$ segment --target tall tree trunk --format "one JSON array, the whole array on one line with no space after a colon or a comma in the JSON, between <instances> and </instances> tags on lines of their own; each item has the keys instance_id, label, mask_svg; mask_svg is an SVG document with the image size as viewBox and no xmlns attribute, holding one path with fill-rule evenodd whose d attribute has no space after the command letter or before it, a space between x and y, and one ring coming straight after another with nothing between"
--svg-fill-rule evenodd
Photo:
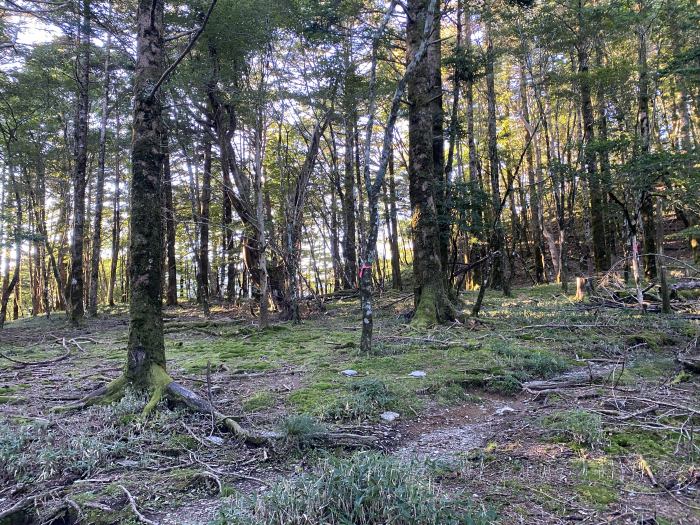
<instances>
[{"instance_id":1,"label":"tall tree trunk","mask_svg":"<svg viewBox=\"0 0 700 525\"><path fill-rule=\"evenodd\" d=\"M139 0L137 16L137 50L134 77L134 99L132 149L131 155L132 169L130 216L129 312L130 316L126 376L127 381L140 389L149 389L157 385L159 379L165 374L165 356L162 313L163 237L163 213L153 211L162 209L162 102L160 93L151 94L151 90L162 74L164 58L163 23L164 0Z\"/></svg>"},{"instance_id":2,"label":"tall tree trunk","mask_svg":"<svg viewBox=\"0 0 700 525\"><path fill-rule=\"evenodd\" d=\"M651 142L649 108L650 97L649 92L649 76L647 58L647 34L645 15L646 7L645 0L637 0L639 12L641 19L637 27L638 39L638 67L639 71L638 94L638 129L641 151L642 155L648 155L651 150ZM653 199L651 195L652 187L651 182L646 182L640 196L639 210L642 224L644 272L649 279L656 278L656 237Z\"/></svg>"},{"instance_id":3,"label":"tall tree trunk","mask_svg":"<svg viewBox=\"0 0 700 525\"><path fill-rule=\"evenodd\" d=\"M492 22L486 21L486 40L487 44L486 59L486 74L488 117L488 148L493 220L493 231L491 235L491 248L494 253L492 268L491 288L502 289L506 296L510 295L509 285L507 277L504 233L502 219L502 210L500 190L499 161L497 138L497 126L495 80L495 56L492 35Z\"/></svg>"},{"instance_id":4,"label":"tall tree trunk","mask_svg":"<svg viewBox=\"0 0 700 525\"><path fill-rule=\"evenodd\" d=\"M579 36L577 44L578 69L583 131L583 161L587 175L590 198L590 205L592 240L595 264L595 269L600 272L605 270L609 267L610 263L605 236L606 225L604 211L604 201L597 169L595 151L593 146L595 139L595 120L591 95L591 78L589 69L589 54L590 40L587 36L588 28L584 21L584 0L580 0L578 13L579 19Z\"/></svg>"},{"instance_id":5,"label":"tall tree trunk","mask_svg":"<svg viewBox=\"0 0 700 525\"><path fill-rule=\"evenodd\" d=\"M355 206L356 198L354 157L355 153L354 126L352 117L346 115L345 130L344 175L343 211L344 221L343 251L344 263L344 288L349 289L355 288L357 272L356 228L355 215Z\"/></svg>"},{"instance_id":6,"label":"tall tree trunk","mask_svg":"<svg viewBox=\"0 0 700 525\"><path fill-rule=\"evenodd\" d=\"M164 128L162 149L163 157L163 193L165 220L167 282L166 291L166 305L173 306L178 304L177 283L176 250L176 219L173 201L172 182L169 149L169 136L167 130Z\"/></svg>"},{"instance_id":7,"label":"tall tree trunk","mask_svg":"<svg viewBox=\"0 0 700 525\"><path fill-rule=\"evenodd\" d=\"M478 240L470 250L469 258L473 260L481 260L482 250L479 243L483 235L483 213L480 195L483 190L479 169L478 154L475 137L474 122L474 76L471 71L465 83L466 129L468 152L468 178L470 191L471 229ZM465 10L464 25L464 40L467 51L471 53L472 43L471 16L469 12ZM472 289L482 282L481 275L482 271L481 266L477 266L470 273L470 282L468 286Z\"/></svg>"},{"instance_id":8,"label":"tall tree trunk","mask_svg":"<svg viewBox=\"0 0 700 525\"><path fill-rule=\"evenodd\" d=\"M13 274L9 279L9 254L5 252L5 272L2 295L0 299L0 329L2 329L6 320L8 303L13 290L19 287L20 283L20 276L22 245L22 237L21 233L22 223L22 203L18 185L13 172L13 167L10 163L9 170L9 177L15 197L16 202L15 207L15 233L14 237L15 255L15 264ZM8 159L10 155L8 151ZM17 307L17 302L14 306Z\"/></svg>"},{"instance_id":9,"label":"tall tree trunk","mask_svg":"<svg viewBox=\"0 0 700 525\"><path fill-rule=\"evenodd\" d=\"M419 325L430 325L454 318L454 311L447 294L443 272L438 213L436 199L439 194L437 183L442 174L435 174L435 166L439 164L434 157L435 107L431 100L435 95L436 68L440 67L440 55L434 51L421 58L407 82L409 106L409 194L412 212L412 229L414 253L413 267L415 284L414 297L416 311L413 322ZM424 29L429 1L423 0L409 0L407 4L407 57L411 60L419 49ZM429 38L434 39L434 31Z\"/></svg>"},{"instance_id":10,"label":"tall tree trunk","mask_svg":"<svg viewBox=\"0 0 700 525\"><path fill-rule=\"evenodd\" d=\"M115 181L114 186L113 209L112 240L109 281L108 296L108 302L109 306L114 306L114 296L117 274L117 268L119 255L121 226L120 222L120 200L121 196L120 191L120 179L121 173L119 143L120 135L120 125L119 108L116 108L116 130L115 141L117 145L117 150L115 156Z\"/></svg>"},{"instance_id":11,"label":"tall tree trunk","mask_svg":"<svg viewBox=\"0 0 700 525\"><path fill-rule=\"evenodd\" d=\"M436 15L436 22L432 36L433 40L426 53L426 61L430 68L431 82L431 92L429 100L432 116L432 142L433 174L435 178L435 190L437 218L439 231L439 241L441 268L443 273L442 277L445 281L447 289L450 278L448 265L449 247L451 232L451 210L448 200L449 192L447 175L445 168L443 91L442 80L442 57L440 11L439 3ZM458 88L455 88L455 93L458 101Z\"/></svg>"},{"instance_id":12,"label":"tall tree trunk","mask_svg":"<svg viewBox=\"0 0 700 525\"><path fill-rule=\"evenodd\" d=\"M80 25L78 33L76 68L77 72L77 95L74 131L74 167L72 176L73 188L73 220L71 244L71 271L69 287L69 317L73 323L78 323L84 318L84 272L83 267L84 249L85 203L89 102L90 60L90 0L82 0Z\"/></svg>"},{"instance_id":13,"label":"tall tree trunk","mask_svg":"<svg viewBox=\"0 0 700 525\"><path fill-rule=\"evenodd\" d=\"M92 248L90 272L90 285L88 297L88 315L97 316L98 298L99 270L102 239L102 217L104 197L106 143L110 82L110 56L111 34L108 34L105 50L106 55L103 69L104 77L103 95L101 112L98 159L98 169L95 193L95 211L92 236ZM109 8L111 15L111 2Z\"/></svg>"},{"instance_id":14,"label":"tall tree trunk","mask_svg":"<svg viewBox=\"0 0 700 525\"><path fill-rule=\"evenodd\" d=\"M209 315L209 273L210 269L209 258L209 238L210 216L211 188L212 152L212 146L209 134L209 130L205 128L203 136L204 160L202 186L199 215L199 299L206 315Z\"/></svg>"},{"instance_id":15,"label":"tall tree trunk","mask_svg":"<svg viewBox=\"0 0 700 525\"><path fill-rule=\"evenodd\" d=\"M531 212L531 218L530 223L532 231L534 260L535 266L535 279L537 283L545 283L542 225L541 226L542 215L540 205L539 187L536 181L536 173L537 166L535 165L532 146L528 148L526 155L526 165L528 185L529 205ZM527 78L525 68L525 59L520 60L520 83L519 87L521 114L525 131L525 138L526 144L530 144L533 139L534 129L530 121ZM523 41L523 54L528 52Z\"/></svg>"},{"instance_id":16,"label":"tall tree trunk","mask_svg":"<svg viewBox=\"0 0 700 525\"><path fill-rule=\"evenodd\" d=\"M388 194L389 210L389 220L391 232L391 253L392 257L391 261L392 269L392 288L398 290L402 290L401 268L400 259L398 221L397 212L397 204L396 188L394 168L394 151L392 147L390 154L388 169L389 177L388 184L389 196Z\"/></svg>"},{"instance_id":17,"label":"tall tree trunk","mask_svg":"<svg viewBox=\"0 0 700 525\"><path fill-rule=\"evenodd\" d=\"M256 206L257 236L256 240L259 253L257 270L259 271L260 295L259 303L260 309L260 328L266 327L268 323L268 307L269 303L268 292L268 282L267 259L266 253L267 243L265 231L264 185L263 174L263 159L265 136L264 129L265 123L264 119L263 92L265 79L263 70L261 77L259 91L261 99L258 103L256 119L256 128L254 132L254 167L255 171L254 188L256 200Z\"/></svg>"}]
</instances>

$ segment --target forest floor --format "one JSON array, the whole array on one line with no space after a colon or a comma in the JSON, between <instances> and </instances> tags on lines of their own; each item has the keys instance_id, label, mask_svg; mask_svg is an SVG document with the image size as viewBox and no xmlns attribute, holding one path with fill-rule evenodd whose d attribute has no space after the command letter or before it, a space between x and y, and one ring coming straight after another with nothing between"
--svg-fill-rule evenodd
<instances>
[{"instance_id":1,"label":"forest floor","mask_svg":"<svg viewBox=\"0 0 700 525\"><path fill-rule=\"evenodd\" d=\"M416 332L404 321L413 301L409 293L387 293L377 300L374 356L359 354L359 310L357 297L326 302L322 311L311 307L303 324L275 323L260 331L247 309L215 308L209 320L191 305L166 310L166 346L169 370L175 379L212 400L219 411L237 417L244 426L284 430L288 438L274 447L250 447L215 427L211 418L164 405L145 421L139 415L144 400L130 394L118 404L65 413L50 411L80 397L118 376L125 359L127 317L123 308L104 313L75 330L61 315L10 322L0 336L0 523L130 523L189 524L228 523L221 513L240 504L241 496L264 492L281 480L298 479L330 456L349 457L354 451L306 446L304 427L341 429L377 438L375 448L409 465L423 464L440 494L464 497L484 523L523 524L589 523L700 524L700 378L686 371L675 361L676 353L698 343L699 322L672 315L607 308L576 302L553 285L515 290L512 299L488 292L480 320ZM3 510L24 507L25 511L3 521ZM386 411L399 414L392 422L380 418Z\"/></svg>"}]
</instances>

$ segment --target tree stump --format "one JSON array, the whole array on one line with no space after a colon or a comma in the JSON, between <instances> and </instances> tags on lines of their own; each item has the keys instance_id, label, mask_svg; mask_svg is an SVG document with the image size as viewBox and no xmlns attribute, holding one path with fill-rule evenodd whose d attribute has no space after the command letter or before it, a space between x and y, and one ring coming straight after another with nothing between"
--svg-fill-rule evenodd
<instances>
[{"instance_id":1,"label":"tree stump","mask_svg":"<svg viewBox=\"0 0 700 525\"><path fill-rule=\"evenodd\" d=\"M576 277L576 300L582 301L586 297L591 295L593 291L593 282L592 278L588 277Z\"/></svg>"}]
</instances>

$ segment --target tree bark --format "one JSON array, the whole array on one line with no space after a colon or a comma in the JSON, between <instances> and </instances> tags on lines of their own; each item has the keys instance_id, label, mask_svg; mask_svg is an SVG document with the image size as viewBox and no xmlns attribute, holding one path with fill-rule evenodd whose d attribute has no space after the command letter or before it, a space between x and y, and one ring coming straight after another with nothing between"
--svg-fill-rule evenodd
<instances>
[{"instance_id":1,"label":"tree bark","mask_svg":"<svg viewBox=\"0 0 700 525\"><path fill-rule=\"evenodd\" d=\"M355 153L353 112L347 111L351 114L345 116L344 176L343 180L344 184L343 200L342 202L344 223L343 252L344 263L343 284L344 289L352 289L356 287L357 265L356 234L355 207L356 198L354 157Z\"/></svg>"},{"instance_id":2,"label":"tree bark","mask_svg":"<svg viewBox=\"0 0 700 525\"><path fill-rule=\"evenodd\" d=\"M600 272L609 269L610 260L605 237L606 227L604 201L597 169L595 152L593 144L595 140L595 120L591 95L591 80L589 68L589 55L590 39L586 36L589 29L584 21L583 0L579 5L579 36L577 44L578 71L581 102L581 111L583 130L583 162L587 174L590 199L591 231L595 265L595 269Z\"/></svg>"},{"instance_id":3,"label":"tree bark","mask_svg":"<svg viewBox=\"0 0 700 525\"><path fill-rule=\"evenodd\" d=\"M207 316L209 313L209 273L210 269L209 258L209 239L210 217L211 189L212 151L212 146L209 134L209 130L205 129L203 135L204 161L202 186L200 202L199 219L199 266L198 270L199 276L199 291L198 298Z\"/></svg>"},{"instance_id":4,"label":"tree bark","mask_svg":"<svg viewBox=\"0 0 700 525\"><path fill-rule=\"evenodd\" d=\"M166 305L171 306L178 305L177 280L176 253L176 218L173 200L172 183L169 148L169 136L167 130L164 128L162 149L163 157L163 193L165 220L167 281L166 290Z\"/></svg>"},{"instance_id":5,"label":"tree bark","mask_svg":"<svg viewBox=\"0 0 700 525\"><path fill-rule=\"evenodd\" d=\"M92 237L92 248L90 274L90 285L88 297L88 314L93 317L97 315L98 299L99 271L102 235L102 217L104 198L106 143L110 82L110 56L111 34L108 34L105 51L103 96L101 112L98 159L98 168L95 193L95 210ZM111 2L109 8L111 14Z\"/></svg>"},{"instance_id":6,"label":"tree bark","mask_svg":"<svg viewBox=\"0 0 700 525\"><path fill-rule=\"evenodd\" d=\"M108 296L108 302L109 306L114 306L114 296L117 274L117 269L120 247L120 232L121 226L120 221L120 201L121 195L120 180L121 176L120 153L118 146L115 158L115 181L114 186L113 209L112 240L109 281ZM120 128L119 107L116 110L116 142L119 146Z\"/></svg>"},{"instance_id":7,"label":"tree bark","mask_svg":"<svg viewBox=\"0 0 700 525\"><path fill-rule=\"evenodd\" d=\"M414 324L421 326L431 325L454 318L454 312L447 294L442 264L441 237L436 199L439 194L437 182L443 174L435 174L435 167L438 163L434 156L435 109L432 99L437 88L435 71L440 65L440 55L434 51L421 57L407 83L409 106L409 192L412 214L412 230L414 253L413 267L415 284L414 298L415 304ZM418 52L423 35L429 4L428 0L410 0L407 4L407 56L410 61ZM429 37L434 38L434 28Z\"/></svg>"},{"instance_id":8,"label":"tree bark","mask_svg":"<svg viewBox=\"0 0 700 525\"><path fill-rule=\"evenodd\" d=\"M13 165L9 166L9 176L16 202L15 207L15 233L14 237L15 255L15 264L12 277L9 279L9 254L5 252L5 270L4 287L0 301L0 329L2 329L6 320L9 300L12 293L19 285L20 277L22 236L21 232L22 224L22 203L18 185L13 172Z\"/></svg>"},{"instance_id":9,"label":"tree bark","mask_svg":"<svg viewBox=\"0 0 700 525\"><path fill-rule=\"evenodd\" d=\"M649 91L649 76L647 58L647 31L644 18L646 9L645 0L638 0L639 13L642 18L637 28L638 38L638 67L639 71L638 92L638 129L641 151L642 155L648 155L651 150L651 143L649 109L650 96ZM651 183L647 182L641 192L639 210L642 224L644 272L647 278L652 279L656 277L656 261L655 257L656 247L656 227L654 213L654 205L651 193Z\"/></svg>"},{"instance_id":10,"label":"tree bark","mask_svg":"<svg viewBox=\"0 0 700 525\"><path fill-rule=\"evenodd\" d=\"M488 117L488 148L493 220L493 231L491 237L491 248L494 253L494 259L492 267L491 288L502 289L506 296L510 295L509 285L507 277L504 233L502 219L502 210L500 190L499 161L497 138L497 126L495 80L495 55L492 36L492 25L489 20L486 24L486 40L487 44L486 59L486 74Z\"/></svg>"},{"instance_id":11,"label":"tree bark","mask_svg":"<svg viewBox=\"0 0 700 525\"><path fill-rule=\"evenodd\" d=\"M141 389L151 389L165 369L165 356L162 313L163 237L163 213L154 213L154 209L160 210L162 201L162 108L161 95L157 92L154 97L149 93L162 74L164 61L163 22L164 0L139 0L137 15L137 55L134 76L134 108L133 112L131 205L130 210L129 283L130 313L127 365L125 375L126 381Z\"/></svg>"},{"instance_id":12,"label":"tree bark","mask_svg":"<svg viewBox=\"0 0 700 525\"><path fill-rule=\"evenodd\" d=\"M70 273L68 314L70 319L73 323L78 323L84 318L84 274L83 265L84 249L85 203L89 102L90 62L90 0L82 0L80 26L78 32L76 68L77 72L77 98L74 128L74 167L72 175L73 189L73 219L71 245L71 269Z\"/></svg>"},{"instance_id":13,"label":"tree bark","mask_svg":"<svg viewBox=\"0 0 700 525\"><path fill-rule=\"evenodd\" d=\"M397 211L397 204L396 188L394 168L394 151L392 147L390 155L388 170L389 175L388 184L389 196L388 194L389 210L389 221L391 232L391 253L392 257L391 261L392 269L392 289L401 290L402 286L399 245L398 241L399 237Z\"/></svg>"}]
</instances>

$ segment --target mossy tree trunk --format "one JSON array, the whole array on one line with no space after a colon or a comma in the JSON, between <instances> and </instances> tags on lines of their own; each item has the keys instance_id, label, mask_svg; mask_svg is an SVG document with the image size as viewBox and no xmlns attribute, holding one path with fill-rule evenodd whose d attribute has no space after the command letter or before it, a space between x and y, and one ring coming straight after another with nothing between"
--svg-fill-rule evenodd
<instances>
[{"instance_id":1,"label":"mossy tree trunk","mask_svg":"<svg viewBox=\"0 0 700 525\"><path fill-rule=\"evenodd\" d=\"M414 323L418 325L431 325L453 318L453 310L447 293L442 262L441 240L436 199L439 190L438 184L444 174L435 172L436 163L434 155L435 108L433 102L436 90L442 89L434 84L436 79L435 69L440 67L440 55L434 52L425 54L417 63L414 74L408 78L409 122L409 194L412 213L412 228L414 255L415 309ZM408 10L407 25L407 47L409 60L419 51L429 5L427 0L412 0L407 3Z\"/></svg>"},{"instance_id":2,"label":"mossy tree trunk","mask_svg":"<svg viewBox=\"0 0 700 525\"><path fill-rule=\"evenodd\" d=\"M70 320L74 323L80 322L84 316L84 255L85 201L89 107L90 53L90 0L82 0L81 9L81 18L78 32L77 61L77 100L74 127L74 156L75 160L72 174L73 192L73 216L71 246L71 263L70 280L68 285L69 295L68 313Z\"/></svg>"},{"instance_id":3,"label":"mossy tree trunk","mask_svg":"<svg viewBox=\"0 0 700 525\"><path fill-rule=\"evenodd\" d=\"M638 35L638 67L639 71L638 90L638 131L642 155L648 155L651 150L651 137L649 107L650 103L649 84L649 76L647 56L647 32L645 15L647 11L646 0L638 0L638 9L641 18L637 29ZM639 210L641 218L643 249L644 272L647 278L652 279L656 278L656 260L655 256L656 248L656 226L653 199L651 193L653 189L651 181L643 181Z\"/></svg>"},{"instance_id":4,"label":"mossy tree trunk","mask_svg":"<svg viewBox=\"0 0 700 525\"><path fill-rule=\"evenodd\" d=\"M137 15L137 56L134 77L134 101L132 147L132 176L130 218L130 266L129 270L130 308L127 366L125 373L125 380L139 389L152 390L155 380L166 372L162 314L163 240L163 218L161 213L154 213L154 209L161 210L162 196L162 103L159 93L150 93L162 74L164 59L163 23L164 0L139 0Z\"/></svg>"},{"instance_id":5,"label":"mossy tree trunk","mask_svg":"<svg viewBox=\"0 0 700 525\"><path fill-rule=\"evenodd\" d=\"M379 227L379 197L393 153L392 146L395 126L401 101L408 85L417 73L427 53L435 25L435 16L437 9L437 0L431 0L421 6L422 26L413 28L417 37L403 77L399 80L395 89L384 133L379 165L374 181L371 176L370 164L370 148L365 148L364 171L364 184L368 199L370 221L363 250L360 274L360 284L362 320L361 351L369 353L372 347L373 321L372 294L372 268L376 258L376 245ZM376 74L379 43L394 10L396 2L392 2L380 26L373 36L372 61L370 75L369 114L365 132L365 144L372 144L372 135L377 109L376 99L377 89L377 81ZM437 260L439 265L439 249L436 236L435 241ZM427 151L432 153L432 143ZM439 273L437 278L442 282ZM430 132L427 139L431 139Z\"/></svg>"}]
</instances>

